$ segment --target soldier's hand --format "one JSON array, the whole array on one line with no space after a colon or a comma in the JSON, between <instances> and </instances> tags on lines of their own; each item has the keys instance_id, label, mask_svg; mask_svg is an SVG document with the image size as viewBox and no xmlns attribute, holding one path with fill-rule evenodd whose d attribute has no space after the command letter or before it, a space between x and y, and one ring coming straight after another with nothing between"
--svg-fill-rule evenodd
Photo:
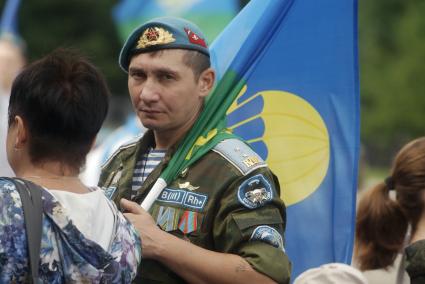
<instances>
[{"instance_id":1,"label":"soldier's hand","mask_svg":"<svg viewBox=\"0 0 425 284\"><path fill-rule=\"evenodd\" d=\"M128 213L124 213L125 217L131 222L139 233L141 237L142 247L142 256L145 258L154 258L154 254L161 245L160 240L160 236L165 233L156 224L154 220L148 212L143 209L140 205L134 202L124 199L120 199L121 207Z\"/></svg>"}]
</instances>

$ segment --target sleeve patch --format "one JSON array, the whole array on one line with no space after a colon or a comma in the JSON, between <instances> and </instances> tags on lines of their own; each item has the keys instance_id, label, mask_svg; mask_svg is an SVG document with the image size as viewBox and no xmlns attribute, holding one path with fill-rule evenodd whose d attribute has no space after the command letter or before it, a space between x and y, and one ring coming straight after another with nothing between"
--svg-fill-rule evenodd
<instances>
[{"instance_id":1,"label":"sleeve patch","mask_svg":"<svg viewBox=\"0 0 425 284\"><path fill-rule=\"evenodd\" d=\"M250 241L259 241L264 242L284 251L285 252L283 241L281 234L275 229L269 226L262 225L264 226L260 226L256 227L252 234L250 238Z\"/></svg>"},{"instance_id":2,"label":"sleeve patch","mask_svg":"<svg viewBox=\"0 0 425 284\"><path fill-rule=\"evenodd\" d=\"M271 186L269 182L261 173L257 175L253 176L243 182L239 187L237 192L237 196L240 203L246 207L250 209L254 209L263 206L272 200L273 196L273 192Z\"/></svg>"},{"instance_id":3,"label":"sleeve patch","mask_svg":"<svg viewBox=\"0 0 425 284\"><path fill-rule=\"evenodd\" d=\"M262 167L266 167L267 165L259 155L255 152L247 145L243 141L236 139L226 139L216 145L213 149L213 151L219 154L227 160L232 164L244 175L248 174L254 170Z\"/></svg>"}]
</instances>

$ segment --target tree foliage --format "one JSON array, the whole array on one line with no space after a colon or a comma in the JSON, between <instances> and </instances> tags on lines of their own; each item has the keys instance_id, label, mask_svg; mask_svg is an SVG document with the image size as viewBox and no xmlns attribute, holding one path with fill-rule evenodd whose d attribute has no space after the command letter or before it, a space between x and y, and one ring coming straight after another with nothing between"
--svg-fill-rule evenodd
<instances>
[{"instance_id":1,"label":"tree foliage","mask_svg":"<svg viewBox=\"0 0 425 284\"><path fill-rule=\"evenodd\" d=\"M110 0L95 1L85 0L62 1L40 0L36 1L21 1L19 13L18 29L21 35L28 45L27 53L30 61L38 58L59 47L72 47L81 50L83 54L87 55L104 74L114 94L127 95L126 80L126 75L119 69L117 61L118 55L121 45L114 22L111 15L111 10L116 1ZM4 5L5 0L0 0L0 5L1 11Z\"/></svg>"},{"instance_id":2,"label":"tree foliage","mask_svg":"<svg viewBox=\"0 0 425 284\"><path fill-rule=\"evenodd\" d=\"M402 144L410 140L425 134L425 85L422 81L425 73L425 2L421 0L376 0L372 1L362 0L359 3L359 36L360 58L361 106L362 110L361 129L361 135L367 156L372 164L388 165L389 161Z\"/></svg>"}]
</instances>

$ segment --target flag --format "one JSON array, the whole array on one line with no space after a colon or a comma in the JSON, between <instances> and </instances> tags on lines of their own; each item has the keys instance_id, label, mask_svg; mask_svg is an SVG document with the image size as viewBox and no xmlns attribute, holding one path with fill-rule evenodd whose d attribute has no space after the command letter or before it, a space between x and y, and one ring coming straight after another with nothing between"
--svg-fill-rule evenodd
<instances>
[{"instance_id":1,"label":"flag","mask_svg":"<svg viewBox=\"0 0 425 284\"><path fill-rule=\"evenodd\" d=\"M295 0L291 1L275 0L252 0L217 39L212 46L213 58L219 77L231 69L246 81L243 89L228 111L227 123L234 133L246 139L279 178L282 192L281 196L287 206L286 251L293 264L292 279L308 268L331 262L351 263L354 231L358 157L359 153L359 92L357 46L357 0ZM238 67L233 61L245 56L252 57L252 61L247 61L249 69L245 69L241 60Z\"/></svg>"},{"instance_id":2,"label":"flag","mask_svg":"<svg viewBox=\"0 0 425 284\"><path fill-rule=\"evenodd\" d=\"M356 26L357 0L252 0L218 37L211 47L211 55L219 80L216 88L206 102L204 110L161 176L162 186L173 179L186 167L193 163L221 139L237 135L244 138L269 165L272 170L279 178L282 190L282 198L287 206L286 251L293 264L293 278L308 268L331 262L350 263L353 245L357 167L359 144L359 105Z\"/></svg>"},{"instance_id":3,"label":"flag","mask_svg":"<svg viewBox=\"0 0 425 284\"><path fill-rule=\"evenodd\" d=\"M3 9L0 25L0 33L18 34L17 33L17 15L20 3L20 0L7 0Z\"/></svg>"},{"instance_id":4,"label":"flag","mask_svg":"<svg viewBox=\"0 0 425 284\"><path fill-rule=\"evenodd\" d=\"M208 0L122 0L113 8L113 17L118 27L119 33L123 40L137 27L142 23L156 17L165 16L169 16L182 17L197 24L202 30L209 42L211 42L224 28L237 13L239 9L239 0L216 0L212 1Z\"/></svg>"}]
</instances>

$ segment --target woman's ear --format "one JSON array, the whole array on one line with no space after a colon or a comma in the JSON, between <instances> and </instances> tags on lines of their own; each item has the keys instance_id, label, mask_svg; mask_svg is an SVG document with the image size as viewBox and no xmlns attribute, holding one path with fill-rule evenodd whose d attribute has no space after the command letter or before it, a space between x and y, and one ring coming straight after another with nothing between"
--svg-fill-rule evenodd
<instances>
[{"instance_id":1,"label":"woman's ear","mask_svg":"<svg viewBox=\"0 0 425 284\"><path fill-rule=\"evenodd\" d=\"M207 68L209 69L204 70L200 75L198 83L199 85L200 95L201 97L205 97L209 95L210 92L214 85L215 81L215 71L211 68Z\"/></svg>"},{"instance_id":2,"label":"woman's ear","mask_svg":"<svg viewBox=\"0 0 425 284\"><path fill-rule=\"evenodd\" d=\"M18 115L16 115L14 119L14 123L16 128L17 133L14 147L17 149L19 149L23 147L26 143L28 138L27 128L22 118Z\"/></svg>"}]
</instances>

